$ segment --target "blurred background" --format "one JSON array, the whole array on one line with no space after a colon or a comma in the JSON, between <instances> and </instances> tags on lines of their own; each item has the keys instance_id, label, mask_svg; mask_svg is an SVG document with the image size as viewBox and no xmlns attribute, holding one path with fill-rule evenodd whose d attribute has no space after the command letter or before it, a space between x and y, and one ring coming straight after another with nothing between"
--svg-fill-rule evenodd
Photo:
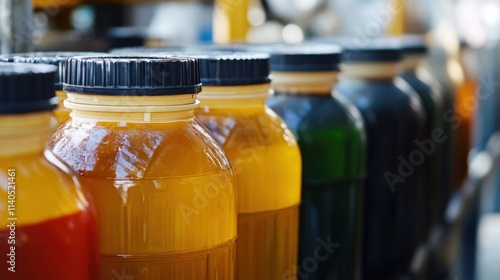
<instances>
[{"instance_id":1,"label":"blurred background","mask_svg":"<svg viewBox=\"0 0 500 280\"><path fill-rule=\"evenodd\" d=\"M176 46L205 43L279 43L297 44L314 38L344 35L354 37L357 44L370 44L370 38L385 35L422 34L430 46L425 67L430 70L445 91L452 92L455 97L455 117L461 123L455 130L454 174L453 188L455 192L448 206L445 222L415 254L414 262L408 269L408 279L428 279L425 271L436 270L436 279L498 279L500 272L500 218L500 175L499 169L500 153L500 135L494 134L500 130L500 1L492 0L225 0L183 1L133 0L0 0L0 54L33 51L107 51L114 48L137 46Z\"/></svg>"},{"instance_id":2,"label":"blurred background","mask_svg":"<svg viewBox=\"0 0 500 280\"><path fill-rule=\"evenodd\" d=\"M349 0L220 0L188 1L128 0L2 0L0 14L2 37L2 52L9 52L9 30L15 31L16 41L33 37L29 48L36 50L73 49L102 51L114 44L134 45L143 42L149 45L160 45L215 41L219 42L242 41L261 43L279 42L298 43L314 36L328 36L340 34L354 35L363 38L385 34L419 33L431 35L436 44L458 49L458 38L462 38L475 47L479 47L496 38L500 16L499 4L493 0ZM28 14L27 7L35 9Z\"/></svg>"}]
</instances>

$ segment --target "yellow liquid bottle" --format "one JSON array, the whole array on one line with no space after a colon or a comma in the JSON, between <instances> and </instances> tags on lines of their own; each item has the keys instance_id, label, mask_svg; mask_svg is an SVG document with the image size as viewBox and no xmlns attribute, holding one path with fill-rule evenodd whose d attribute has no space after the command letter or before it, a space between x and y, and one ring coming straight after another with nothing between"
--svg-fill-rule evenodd
<instances>
[{"instance_id":1,"label":"yellow liquid bottle","mask_svg":"<svg viewBox=\"0 0 500 280\"><path fill-rule=\"evenodd\" d=\"M247 54L235 54L231 55L214 55L200 58L203 91L199 96L201 106L196 112L196 116L213 134L215 138L223 147L227 154L235 172L238 184L239 201L238 224L238 235L236 257L236 279L287 279L289 272L297 268L298 240L298 218L300 199L301 177L301 160L299 148L291 132L280 118L266 106L266 100L269 95L269 69L267 56Z\"/></svg>"},{"instance_id":2,"label":"yellow liquid bottle","mask_svg":"<svg viewBox=\"0 0 500 280\"><path fill-rule=\"evenodd\" d=\"M90 56L105 55L105 53L91 52L32 52L30 53L17 53L0 56L0 62L32 63L39 64L49 64L57 67L57 71L55 77L55 82L56 96L59 102L57 108L53 112L60 126L70 119L70 110L64 107L63 103L66 98L66 93L62 89L62 84L65 73L65 62L69 57L80 56Z\"/></svg>"},{"instance_id":3,"label":"yellow liquid bottle","mask_svg":"<svg viewBox=\"0 0 500 280\"><path fill-rule=\"evenodd\" d=\"M4 225L0 230L0 279L21 280L30 279L34 280L43 279L64 280L69 278L79 280L92 280L98 278L98 259L97 226L95 212L84 195L76 178L65 165L50 152L46 150L46 144L57 123L50 112L55 108L56 102L53 86L55 67L45 65L7 64L0 63L0 217Z\"/></svg>"},{"instance_id":4,"label":"yellow liquid bottle","mask_svg":"<svg viewBox=\"0 0 500 280\"><path fill-rule=\"evenodd\" d=\"M64 86L69 95L65 105L72 110L71 119L54 134L50 144L54 152L63 159L78 172L82 183L91 193L96 203L100 229L101 279L161 280L166 279L234 279L234 267L237 214L235 180L225 153L209 133L194 117L194 110L198 105L196 93L200 91L198 62L191 58L119 58L111 57L81 57L68 60L68 79Z\"/></svg>"}]
</instances>

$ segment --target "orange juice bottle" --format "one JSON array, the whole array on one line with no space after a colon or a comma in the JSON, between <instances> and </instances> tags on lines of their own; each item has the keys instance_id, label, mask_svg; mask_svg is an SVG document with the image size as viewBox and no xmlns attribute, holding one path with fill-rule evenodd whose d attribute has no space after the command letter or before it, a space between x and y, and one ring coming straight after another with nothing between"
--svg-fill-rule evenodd
<instances>
[{"instance_id":1,"label":"orange juice bottle","mask_svg":"<svg viewBox=\"0 0 500 280\"><path fill-rule=\"evenodd\" d=\"M21 280L51 279L56 280L74 279L81 280L92 280L98 278L98 261L97 224L94 210L82 191L78 182L67 166L46 149L46 144L57 123L50 113L57 105L54 88L55 67L48 65L38 65L10 63L0 63L0 217L2 224L0 231L0 279Z\"/></svg>"},{"instance_id":2,"label":"orange juice bottle","mask_svg":"<svg viewBox=\"0 0 500 280\"><path fill-rule=\"evenodd\" d=\"M236 258L236 279L242 280L247 279L289 279L287 274L297 268L298 240L298 218L301 190L301 159L299 149L293 135L279 116L267 107L266 100L270 95L269 82L269 63L267 55L247 54L218 54L199 56L201 68L203 91L199 96L201 106L196 112L197 117L211 132L227 153L237 178L239 194L238 235Z\"/></svg>"},{"instance_id":3,"label":"orange juice bottle","mask_svg":"<svg viewBox=\"0 0 500 280\"><path fill-rule=\"evenodd\" d=\"M7 62L27 63L44 64L49 64L57 67L57 71L55 75L55 85L56 93L59 103L54 113L60 126L70 119L69 115L70 111L64 107L63 103L66 98L66 94L62 89L62 84L65 72L65 63L68 57L87 55L104 55L104 53L84 52L34 52L30 53L15 53L13 54L0 56L0 61Z\"/></svg>"},{"instance_id":4,"label":"orange juice bottle","mask_svg":"<svg viewBox=\"0 0 500 280\"><path fill-rule=\"evenodd\" d=\"M50 144L53 151L77 171L84 187L90 191L96 203L100 229L101 279L163 280L168 279L234 279L234 267L237 214L235 180L229 161L221 148L208 132L194 117L194 109L199 106L196 94L201 90L198 61L193 58L154 58L103 56L99 57L77 57L68 59L66 67L67 76L63 88L69 94L64 106L72 110L71 119L53 135Z\"/></svg>"}]
</instances>

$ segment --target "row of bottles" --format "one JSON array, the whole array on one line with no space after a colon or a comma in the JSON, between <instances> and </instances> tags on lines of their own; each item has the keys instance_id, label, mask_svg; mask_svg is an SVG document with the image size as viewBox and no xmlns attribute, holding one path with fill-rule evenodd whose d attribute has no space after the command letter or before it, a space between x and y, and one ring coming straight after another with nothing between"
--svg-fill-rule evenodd
<instances>
[{"instance_id":1,"label":"row of bottles","mask_svg":"<svg viewBox=\"0 0 500 280\"><path fill-rule=\"evenodd\" d=\"M9 62L0 65L0 116L0 160L0 217L7 221L8 181L10 169L17 169L20 225L14 230L20 273L0 270L1 279L63 279L78 273L74 279L183 279L396 279L407 272L417 247L442 220L450 191L442 170L450 162L445 151L450 148L452 135L446 129L445 98L429 74L418 67L426 52L425 42L419 38L409 37L397 40L376 40L367 46L355 46L345 39L321 45L285 46L231 46L248 52L228 52L226 46L178 49L145 49L121 50L119 54L81 53L43 53L10 55L0 59ZM53 263L71 262L62 278L36 253L47 246L73 251L54 251ZM0 234L0 250L8 251L8 231ZM45 241L30 235L30 230L46 230ZM56 106L60 127L53 133L55 122L50 113ZM29 270L22 266L22 256L32 257ZM59 67L28 64L24 62L53 64ZM55 102L54 87L60 102L58 107ZM59 176L53 175L45 169L57 170Z\"/></svg>"}]
</instances>

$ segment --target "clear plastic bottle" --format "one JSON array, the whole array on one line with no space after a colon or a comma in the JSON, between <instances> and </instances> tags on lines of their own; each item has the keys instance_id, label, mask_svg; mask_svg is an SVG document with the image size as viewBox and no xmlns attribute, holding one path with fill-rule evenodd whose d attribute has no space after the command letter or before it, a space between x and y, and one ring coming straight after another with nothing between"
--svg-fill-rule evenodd
<instances>
[{"instance_id":1,"label":"clear plastic bottle","mask_svg":"<svg viewBox=\"0 0 500 280\"><path fill-rule=\"evenodd\" d=\"M69 96L64 105L72 110L71 119L53 135L50 145L53 151L77 171L83 185L90 191L96 203L100 228L101 279L134 279L138 280L189 279L234 279L234 265L237 216L235 178L225 153L209 133L194 117L194 109L199 106L196 94L200 91L199 66L197 60L192 58L153 58L104 56L70 58L67 63L67 79L63 87Z\"/></svg>"},{"instance_id":2,"label":"clear plastic bottle","mask_svg":"<svg viewBox=\"0 0 500 280\"><path fill-rule=\"evenodd\" d=\"M106 53L88 52L33 52L31 53L17 53L0 56L0 61L3 62L31 63L38 64L49 64L57 67L57 71L55 77L55 85L56 93L59 103L57 107L53 112L57 119L60 126L70 119L70 110L64 107L63 103L66 98L66 94L62 89L62 84L65 72L65 63L67 58L77 56L91 56L103 55Z\"/></svg>"},{"instance_id":3,"label":"clear plastic bottle","mask_svg":"<svg viewBox=\"0 0 500 280\"><path fill-rule=\"evenodd\" d=\"M98 237L95 211L70 169L46 149L46 144L57 123L50 113L57 105L54 88L55 67L47 65L38 65L11 63L0 63L0 218L4 224L0 232L0 278L13 280L40 279L61 280L65 279L86 280L93 280L98 278Z\"/></svg>"},{"instance_id":4,"label":"clear plastic bottle","mask_svg":"<svg viewBox=\"0 0 500 280\"><path fill-rule=\"evenodd\" d=\"M297 275L304 279L318 280L335 279L356 279L360 276L362 194L366 172L366 142L362 116L354 105L344 97L332 91L337 79L340 61L340 47L305 46L275 48L271 50L272 87L276 93L269 103L272 109L281 116L293 132L299 144L303 161L302 190L302 203L300 208L299 259ZM312 263L317 265L317 269L311 270ZM324 247L324 243L332 243L331 247Z\"/></svg>"},{"instance_id":5,"label":"clear plastic bottle","mask_svg":"<svg viewBox=\"0 0 500 280\"><path fill-rule=\"evenodd\" d=\"M196 112L197 117L211 132L227 153L237 177L239 196L238 233L236 265L236 279L242 280L247 279L288 279L288 273L296 268L297 258L300 193L301 161L300 152L293 135L279 116L266 106L266 100L269 96L269 63L267 55L247 54L217 54L200 57L203 92L199 95L201 106Z\"/></svg>"},{"instance_id":6,"label":"clear plastic bottle","mask_svg":"<svg viewBox=\"0 0 500 280\"><path fill-rule=\"evenodd\" d=\"M343 54L342 74L336 89L353 102L362 114L366 126L368 149L367 176L365 188L363 236L363 279L397 279L409 271L412 258L421 239L422 214L426 204L421 199L423 190L419 188L419 183L422 178L422 166L426 156L420 145L415 144L422 139L425 131L425 113L419 97L406 83L402 83L395 79L400 73L401 50L390 43L372 41L371 44L355 47L346 43ZM438 141L442 141L443 133L438 136Z\"/></svg>"}]
</instances>

